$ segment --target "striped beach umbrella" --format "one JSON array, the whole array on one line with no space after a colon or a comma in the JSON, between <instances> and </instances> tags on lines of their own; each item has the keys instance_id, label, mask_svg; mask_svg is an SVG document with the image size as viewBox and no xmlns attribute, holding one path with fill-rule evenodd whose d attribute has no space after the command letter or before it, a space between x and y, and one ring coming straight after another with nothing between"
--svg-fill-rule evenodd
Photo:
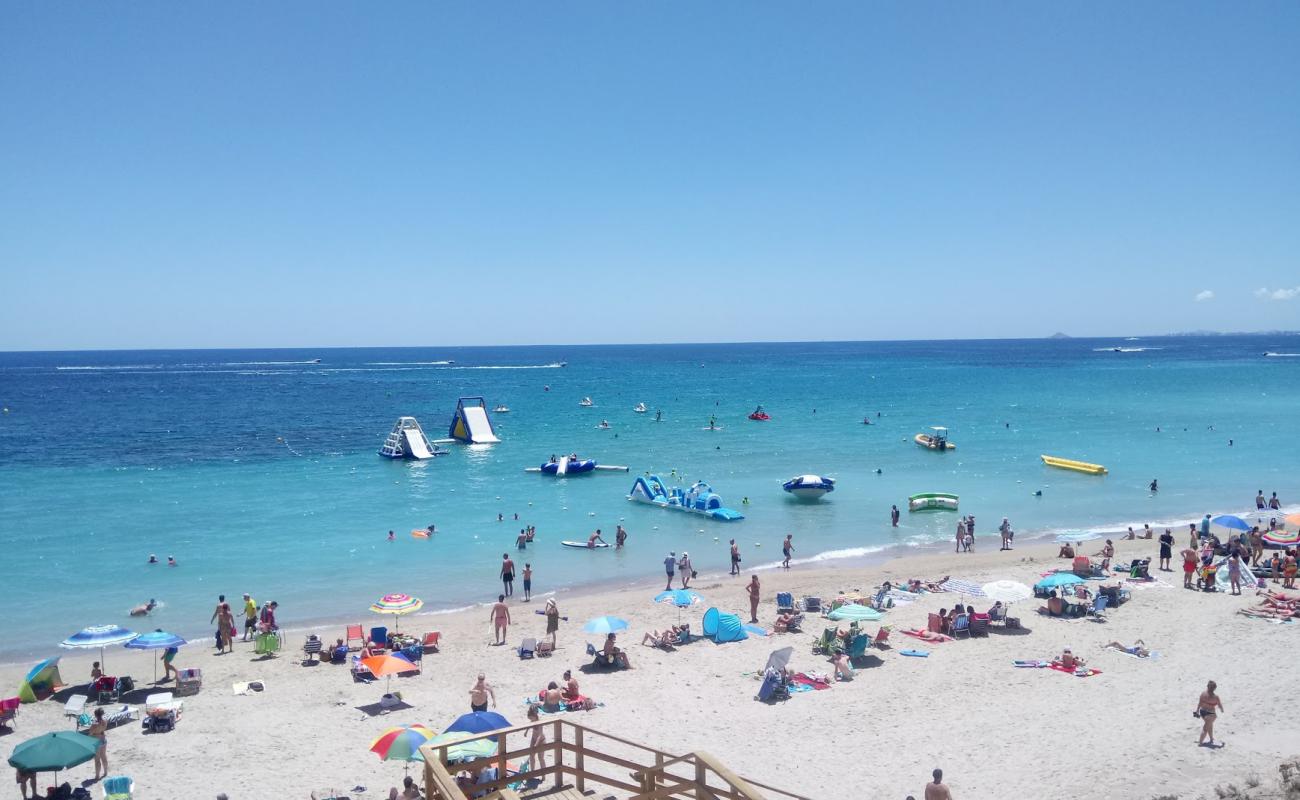
<instances>
[{"instance_id":1,"label":"striped beach umbrella","mask_svg":"<svg viewBox=\"0 0 1300 800\"><path fill-rule=\"evenodd\" d=\"M392 615L399 617L403 615L417 611L422 607L423 603L421 599L408 595L399 593L387 594L371 605L370 611L374 613ZM396 633L397 627L396 623L394 627Z\"/></svg>"},{"instance_id":2,"label":"striped beach umbrella","mask_svg":"<svg viewBox=\"0 0 1300 800\"><path fill-rule=\"evenodd\" d=\"M1266 546L1278 548L1289 548L1300 545L1300 530L1290 532L1280 529L1263 533L1260 538Z\"/></svg>"},{"instance_id":3,"label":"striped beach umbrella","mask_svg":"<svg viewBox=\"0 0 1300 800\"><path fill-rule=\"evenodd\" d=\"M101 649L101 668L106 669L106 662L104 658L104 648L108 646L123 644L137 638L138 634L134 632L117 625L101 625L88 627L62 641L59 646L68 649Z\"/></svg>"},{"instance_id":4,"label":"striped beach umbrella","mask_svg":"<svg viewBox=\"0 0 1300 800\"><path fill-rule=\"evenodd\" d=\"M369 750L377 754L382 760L423 761L419 748L435 736L435 732L422 725L417 724L401 727L391 728L380 735L372 743Z\"/></svg>"},{"instance_id":5,"label":"striped beach umbrella","mask_svg":"<svg viewBox=\"0 0 1300 800\"><path fill-rule=\"evenodd\" d=\"M147 650L178 648L187 644L186 640L175 634L156 629L152 632L146 632L125 643L124 647L128 649ZM154 677L156 681L157 661L154 665Z\"/></svg>"}]
</instances>

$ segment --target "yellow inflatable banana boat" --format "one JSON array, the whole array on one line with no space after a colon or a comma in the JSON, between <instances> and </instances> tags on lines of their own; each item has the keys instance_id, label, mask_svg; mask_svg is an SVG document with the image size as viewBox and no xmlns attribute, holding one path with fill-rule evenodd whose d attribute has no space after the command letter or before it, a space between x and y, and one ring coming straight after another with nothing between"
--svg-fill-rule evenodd
<instances>
[{"instance_id":1,"label":"yellow inflatable banana boat","mask_svg":"<svg viewBox=\"0 0 1300 800\"><path fill-rule=\"evenodd\" d=\"M1040 455L1044 465L1096 475L1107 474L1108 470L1102 465L1046 455Z\"/></svg>"}]
</instances>

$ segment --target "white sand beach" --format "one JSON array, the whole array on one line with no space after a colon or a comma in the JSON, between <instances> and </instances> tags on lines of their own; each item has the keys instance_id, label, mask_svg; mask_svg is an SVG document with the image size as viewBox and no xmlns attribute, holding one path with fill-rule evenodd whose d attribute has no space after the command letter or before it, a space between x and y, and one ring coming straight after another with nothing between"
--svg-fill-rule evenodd
<instances>
[{"instance_id":1,"label":"white sand beach","mask_svg":"<svg viewBox=\"0 0 1300 800\"><path fill-rule=\"evenodd\" d=\"M718 645L705 640L668 652L638 645L643 632L675 623L679 610L649 601L662 582L558 600L564 616L554 657L520 661L513 648L525 636L543 636L542 600L512 603L511 647L493 647L487 609L402 618L403 630L441 630L442 652L426 656L423 674L392 680L410 708L374 715L384 683L355 683L344 666L300 664L305 631L289 630L286 650L270 660L254 655L252 643L237 643L233 655L215 655L207 642L182 648L177 665L202 668L205 682L172 732L144 735L136 722L108 731L110 772L133 777L139 798L307 798L313 789L367 787L351 797L379 798L401 781L403 767L366 751L372 739L388 727L420 722L439 731L469 707L468 690L481 670L495 688L498 710L517 725L525 721L524 698L587 663L582 622L601 613L622 616L632 625L619 642L629 650L634 670L577 675L584 692L604 705L569 716L587 726L671 752L708 751L741 775L812 798L919 798L932 768L941 767L956 798L1213 796L1213 786L1275 775L1278 763L1300 751L1300 721L1273 700L1295 694L1294 658L1299 627L1246 618L1234 612L1255 602L1253 590L1238 597L1183 590L1180 573L1152 571L1158 581L1133 588L1131 599L1104 621L1048 619L1033 612L1041 602L1028 599L1012 608L1025 628L1018 632L994 628L987 638L930 644L902 636L901 629L925 626L927 615L959 600L953 593L927 594L886 614L892 648L874 651L855 679L771 705L755 701L756 678L771 650L792 644L794 670L828 672L831 665L810 647L827 622L810 616L801 632ZM886 579L955 577L979 583L1003 577L1032 584L1042 572L1065 566L1052 543L1036 543L999 553L996 540L980 539L976 554L925 551L875 565L763 571L760 622L771 627L777 590L832 599L839 591L868 590ZM692 584L709 602L679 613L698 632L701 612L710 605L745 615L747 571L739 577L703 574ZM0 737L0 751L37 734L72 727L57 699L22 706L14 732ZM1192 714L1199 692L1212 678L1226 707L1217 724L1221 750L1196 746L1199 723ZM1048 669L1015 669L1015 659L1049 659L1068 647L1102 673L1086 679ZM146 689L153 671L149 655L114 647L107 660L110 674L130 674ZM65 682L83 684L98 653L58 651ZM1112 640L1129 644L1140 638L1160 657L1143 661L1101 647ZM1116 541L1117 561L1156 555L1153 541ZM0 668L0 684L14 689L30 664ZM263 680L266 691L237 697L232 683ZM93 774L89 763L62 773L75 784ZM354 620L368 626L385 621L361 609ZM345 633L340 624L319 631L329 642ZM902 657L905 647L929 651L929 657ZM292 628L292 610L282 609L282 623ZM989 601L966 599L982 612Z\"/></svg>"}]
</instances>

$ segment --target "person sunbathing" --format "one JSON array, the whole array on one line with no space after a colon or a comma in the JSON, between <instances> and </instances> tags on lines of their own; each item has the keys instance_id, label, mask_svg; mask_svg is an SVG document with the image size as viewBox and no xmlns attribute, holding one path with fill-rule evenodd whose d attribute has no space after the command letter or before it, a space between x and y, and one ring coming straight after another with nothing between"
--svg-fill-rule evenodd
<instances>
[{"instance_id":1,"label":"person sunbathing","mask_svg":"<svg viewBox=\"0 0 1300 800\"><path fill-rule=\"evenodd\" d=\"M548 712L556 712L561 711L562 693L555 681L550 681L546 689L542 694L542 709Z\"/></svg>"},{"instance_id":2,"label":"person sunbathing","mask_svg":"<svg viewBox=\"0 0 1300 800\"><path fill-rule=\"evenodd\" d=\"M850 663L847 655L843 653L838 653L831 660L833 667L834 678L838 680L851 680L854 676L854 671Z\"/></svg>"},{"instance_id":3,"label":"person sunbathing","mask_svg":"<svg viewBox=\"0 0 1300 800\"><path fill-rule=\"evenodd\" d=\"M1294 618L1300 619L1300 611L1284 610L1265 608L1248 608L1246 609L1238 609L1238 613L1249 617L1256 618L1286 620Z\"/></svg>"},{"instance_id":4,"label":"person sunbathing","mask_svg":"<svg viewBox=\"0 0 1300 800\"><path fill-rule=\"evenodd\" d=\"M933 592L940 592L947 591L941 586L950 579L950 575L947 575L937 581L926 581L924 584L924 588Z\"/></svg>"},{"instance_id":5,"label":"person sunbathing","mask_svg":"<svg viewBox=\"0 0 1300 800\"><path fill-rule=\"evenodd\" d=\"M780 633L789 632L790 626L798 617L792 613L780 613L774 623L774 631Z\"/></svg>"},{"instance_id":6,"label":"person sunbathing","mask_svg":"<svg viewBox=\"0 0 1300 800\"><path fill-rule=\"evenodd\" d=\"M1056 590L1052 589L1049 593L1047 605L1039 609L1040 613L1045 613L1051 616L1062 616L1064 612L1065 606L1064 600L1058 596Z\"/></svg>"},{"instance_id":7,"label":"person sunbathing","mask_svg":"<svg viewBox=\"0 0 1300 800\"><path fill-rule=\"evenodd\" d=\"M952 641L952 637L941 633L918 629L910 629L903 632L906 634L926 641L939 642L943 642Z\"/></svg>"},{"instance_id":8,"label":"person sunbathing","mask_svg":"<svg viewBox=\"0 0 1300 800\"><path fill-rule=\"evenodd\" d=\"M1053 662L1064 668L1072 671L1085 664L1084 660L1075 656L1069 648L1065 648L1060 657Z\"/></svg>"},{"instance_id":9,"label":"person sunbathing","mask_svg":"<svg viewBox=\"0 0 1300 800\"><path fill-rule=\"evenodd\" d=\"M625 651L615 645L615 634L609 633L603 646L601 652L607 662L621 667L627 669L631 669L630 663Z\"/></svg>"},{"instance_id":10,"label":"person sunbathing","mask_svg":"<svg viewBox=\"0 0 1300 800\"><path fill-rule=\"evenodd\" d=\"M1115 649L1140 658L1150 658L1151 652L1146 648L1143 640L1138 639L1132 647L1125 646L1118 642L1113 641L1103 645L1103 649Z\"/></svg>"},{"instance_id":11,"label":"person sunbathing","mask_svg":"<svg viewBox=\"0 0 1300 800\"><path fill-rule=\"evenodd\" d=\"M679 638L679 634L680 628L675 625L663 631L654 631L650 633L646 633L642 640L642 644L647 646L658 647L665 649L673 649Z\"/></svg>"}]
</instances>

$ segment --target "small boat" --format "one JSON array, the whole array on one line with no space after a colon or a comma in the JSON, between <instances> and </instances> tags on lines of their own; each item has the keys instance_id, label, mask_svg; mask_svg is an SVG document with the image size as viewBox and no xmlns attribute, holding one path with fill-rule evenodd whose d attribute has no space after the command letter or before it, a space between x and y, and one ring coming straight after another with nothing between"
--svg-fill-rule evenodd
<instances>
[{"instance_id":1,"label":"small boat","mask_svg":"<svg viewBox=\"0 0 1300 800\"><path fill-rule=\"evenodd\" d=\"M748 415L748 419L755 421L766 421L770 420L770 416L765 411L760 404L755 410Z\"/></svg>"},{"instance_id":2,"label":"small boat","mask_svg":"<svg viewBox=\"0 0 1300 800\"><path fill-rule=\"evenodd\" d=\"M604 430L610 429L610 423L606 420L602 420L596 428Z\"/></svg>"},{"instance_id":3,"label":"small boat","mask_svg":"<svg viewBox=\"0 0 1300 800\"><path fill-rule=\"evenodd\" d=\"M315 358L317 359L313 359L308 363L317 364L321 363L321 358Z\"/></svg>"},{"instance_id":4,"label":"small boat","mask_svg":"<svg viewBox=\"0 0 1300 800\"><path fill-rule=\"evenodd\" d=\"M636 413L647 413L648 409L644 402L640 402L632 409Z\"/></svg>"},{"instance_id":5,"label":"small boat","mask_svg":"<svg viewBox=\"0 0 1300 800\"><path fill-rule=\"evenodd\" d=\"M583 397L579 402L580 407L593 407L594 403L590 397Z\"/></svg>"},{"instance_id":6,"label":"small boat","mask_svg":"<svg viewBox=\"0 0 1300 800\"><path fill-rule=\"evenodd\" d=\"M648 504L663 508L700 514L722 521L736 521L744 519L742 514L722 506L720 498L706 482L698 481L686 490L679 487L666 487L656 474L636 478L628 497L629 500Z\"/></svg>"},{"instance_id":7,"label":"small boat","mask_svg":"<svg viewBox=\"0 0 1300 800\"><path fill-rule=\"evenodd\" d=\"M1107 474L1108 470L1102 465L1074 460L1045 455L1041 455L1040 457L1045 465L1063 469L1081 472L1088 474L1101 475Z\"/></svg>"},{"instance_id":8,"label":"small boat","mask_svg":"<svg viewBox=\"0 0 1300 800\"><path fill-rule=\"evenodd\" d=\"M502 404L494 408L494 413L510 413L511 409L507 406Z\"/></svg>"},{"instance_id":9,"label":"small boat","mask_svg":"<svg viewBox=\"0 0 1300 800\"><path fill-rule=\"evenodd\" d=\"M597 543L589 545L585 542L581 542L568 540L560 541L561 546L577 549L598 549L609 548L611 545L607 543Z\"/></svg>"},{"instance_id":10,"label":"small boat","mask_svg":"<svg viewBox=\"0 0 1300 800\"><path fill-rule=\"evenodd\" d=\"M915 443L923 448L940 451L955 450L956 446L948 441L948 430L944 427L932 426L930 429L931 433L918 433L914 438Z\"/></svg>"},{"instance_id":11,"label":"small boat","mask_svg":"<svg viewBox=\"0 0 1300 800\"><path fill-rule=\"evenodd\" d=\"M783 483L783 490L801 499L816 500L835 490L835 481L831 478L810 474L805 475L797 476Z\"/></svg>"},{"instance_id":12,"label":"small boat","mask_svg":"<svg viewBox=\"0 0 1300 800\"><path fill-rule=\"evenodd\" d=\"M909 511L946 510L958 510L959 495L947 493L918 493L909 497Z\"/></svg>"}]
</instances>

